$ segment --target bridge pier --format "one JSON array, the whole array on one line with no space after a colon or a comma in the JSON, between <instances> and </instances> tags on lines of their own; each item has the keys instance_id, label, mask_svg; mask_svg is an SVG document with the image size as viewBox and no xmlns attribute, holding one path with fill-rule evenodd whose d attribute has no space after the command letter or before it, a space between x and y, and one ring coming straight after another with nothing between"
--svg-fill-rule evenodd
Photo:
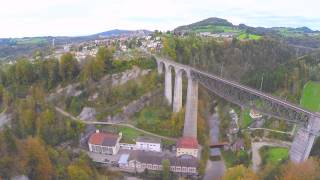
<instances>
[{"instance_id":1,"label":"bridge pier","mask_svg":"<svg viewBox=\"0 0 320 180\"><path fill-rule=\"evenodd\" d=\"M295 163L300 163L308 159L309 156L314 142L318 132L320 131L320 118L315 116L312 116L309 121L308 126L307 128L301 127L297 132L297 133L294 138L290 151L289 156L290 154L290 160Z\"/></svg>"},{"instance_id":2,"label":"bridge pier","mask_svg":"<svg viewBox=\"0 0 320 180\"><path fill-rule=\"evenodd\" d=\"M187 99L186 108L184 125L183 136L186 137L192 137L197 138L197 120L198 100L198 81L194 79L190 76L191 77L188 77Z\"/></svg>"},{"instance_id":3,"label":"bridge pier","mask_svg":"<svg viewBox=\"0 0 320 180\"><path fill-rule=\"evenodd\" d=\"M173 104L172 103L172 77L171 68L170 66L165 64L165 97L168 102L169 105Z\"/></svg>"},{"instance_id":4,"label":"bridge pier","mask_svg":"<svg viewBox=\"0 0 320 180\"><path fill-rule=\"evenodd\" d=\"M157 61L157 66L158 74L162 74L163 72L163 64L161 62Z\"/></svg>"},{"instance_id":5,"label":"bridge pier","mask_svg":"<svg viewBox=\"0 0 320 180\"><path fill-rule=\"evenodd\" d=\"M173 100L173 112L179 112L181 110L182 106L182 70L178 69L176 69L175 72L176 72L175 75L174 93Z\"/></svg>"},{"instance_id":6,"label":"bridge pier","mask_svg":"<svg viewBox=\"0 0 320 180\"><path fill-rule=\"evenodd\" d=\"M182 104L182 71L186 72L188 79L187 99L184 125L183 136L188 137L197 137L197 119L198 97L198 82L221 97L226 99L242 107L256 107L258 111L260 111L271 116L297 123L308 122L308 126L306 127L300 128L296 134L289 153L291 161L298 163L302 162L308 158L316 137L319 133L320 129L320 114L311 112L300 107L266 94L234 82L226 80L220 77L203 72L182 64L164 59L157 58L158 74L165 73L165 90L164 95L170 105L173 103L173 111L176 112L180 111ZM174 89L174 97L172 93L172 77L171 68L174 68L176 73ZM262 107L257 106L260 100L264 102Z\"/></svg>"}]
</instances>

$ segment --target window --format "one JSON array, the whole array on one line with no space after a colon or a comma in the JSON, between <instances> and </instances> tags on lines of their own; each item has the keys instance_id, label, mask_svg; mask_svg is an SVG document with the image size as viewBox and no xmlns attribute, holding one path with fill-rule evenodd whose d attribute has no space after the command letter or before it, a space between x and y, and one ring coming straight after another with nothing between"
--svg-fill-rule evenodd
<instances>
[{"instance_id":1,"label":"window","mask_svg":"<svg viewBox=\"0 0 320 180\"><path fill-rule=\"evenodd\" d=\"M177 172L181 171L181 167L176 167L176 171L179 171Z\"/></svg>"},{"instance_id":2,"label":"window","mask_svg":"<svg viewBox=\"0 0 320 180\"><path fill-rule=\"evenodd\" d=\"M187 168L186 167L182 167L182 172L187 172Z\"/></svg>"}]
</instances>

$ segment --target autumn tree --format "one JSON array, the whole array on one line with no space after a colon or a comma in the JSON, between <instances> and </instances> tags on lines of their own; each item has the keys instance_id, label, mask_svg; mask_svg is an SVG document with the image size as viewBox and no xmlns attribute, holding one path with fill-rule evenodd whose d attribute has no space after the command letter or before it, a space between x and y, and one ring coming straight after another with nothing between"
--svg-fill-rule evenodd
<instances>
[{"instance_id":1,"label":"autumn tree","mask_svg":"<svg viewBox=\"0 0 320 180\"><path fill-rule=\"evenodd\" d=\"M4 137L4 141L6 145L7 151L9 153L16 153L17 151L17 146L15 137L12 131L9 127L6 126L4 129L4 134L3 132Z\"/></svg>"},{"instance_id":2,"label":"autumn tree","mask_svg":"<svg viewBox=\"0 0 320 180\"><path fill-rule=\"evenodd\" d=\"M95 173L90 166L89 158L84 154L80 154L80 156L78 160L74 163L68 166L68 175L70 180L85 180L94 179L95 177Z\"/></svg>"},{"instance_id":3,"label":"autumn tree","mask_svg":"<svg viewBox=\"0 0 320 180\"><path fill-rule=\"evenodd\" d=\"M177 57L176 52L176 42L174 38L170 36L162 38L163 47L162 50L162 54L167 56L173 59L174 60L176 60Z\"/></svg>"},{"instance_id":4,"label":"autumn tree","mask_svg":"<svg viewBox=\"0 0 320 180\"><path fill-rule=\"evenodd\" d=\"M56 86L60 80L59 69L59 61L56 59L47 59L49 60L42 61L40 64L40 70L39 75L41 79L45 82L45 85L47 89L50 89Z\"/></svg>"},{"instance_id":5,"label":"autumn tree","mask_svg":"<svg viewBox=\"0 0 320 180\"><path fill-rule=\"evenodd\" d=\"M100 58L87 57L85 61L85 63L81 71L81 79L84 83L85 82L89 80L93 80L96 81L100 79L104 72L104 61L100 60L98 59Z\"/></svg>"},{"instance_id":6,"label":"autumn tree","mask_svg":"<svg viewBox=\"0 0 320 180\"><path fill-rule=\"evenodd\" d=\"M34 81L35 75L32 65L29 60L25 59L21 59L12 67L14 70L16 81L21 84L28 84Z\"/></svg>"},{"instance_id":7,"label":"autumn tree","mask_svg":"<svg viewBox=\"0 0 320 180\"><path fill-rule=\"evenodd\" d=\"M177 137L181 135L182 134L182 130L184 126L184 119L185 109L183 108L179 111L181 112L173 113L171 116L171 118L169 122L170 122L170 126L172 127L172 132L171 130L172 136L173 136Z\"/></svg>"},{"instance_id":8,"label":"autumn tree","mask_svg":"<svg viewBox=\"0 0 320 180\"><path fill-rule=\"evenodd\" d=\"M96 60L100 63L98 63L99 65L103 63L104 64L104 68L107 73L110 69L111 71L112 65L112 60L114 51L115 50L111 48L107 48L103 46L99 48L97 53L96 56Z\"/></svg>"},{"instance_id":9,"label":"autumn tree","mask_svg":"<svg viewBox=\"0 0 320 180\"><path fill-rule=\"evenodd\" d=\"M166 159L162 161L162 179L165 180L169 180L170 178L170 161L167 159Z\"/></svg>"},{"instance_id":10,"label":"autumn tree","mask_svg":"<svg viewBox=\"0 0 320 180\"><path fill-rule=\"evenodd\" d=\"M37 180L48 180L52 178L54 174L53 168L47 152L45 147L44 146L40 141L38 138L32 138L30 137L25 140L22 143L19 154L23 155L22 156L21 162L23 166L26 171L29 178Z\"/></svg>"},{"instance_id":11,"label":"autumn tree","mask_svg":"<svg viewBox=\"0 0 320 180\"><path fill-rule=\"evenodd\" d=\"M311 158L304 162L297 164L292 163L290 162L282 167L281 172L280 178L278 179L291 180L302 180L300 179L307 180L314 180L320 177L320 166L319 160Z\"/></svg>"},{"instance_id":12,"label":"autumn tree","mask_svg":"<svg viewBox=\"0 0 320 180\"><path fill-rule=\"evenodd\" d=\"M239 165L228 169L224 175L222 179L225 180L257 180L259 179L257 175L250 169L249 169L242 165Z\"/></svg>"},{"instance_id":13,"label":"autumn tree","mask_svg":"<svg viewBox=\"0 0 320 180\"><path fill-rule=\"evenodd\" d=\"M74 54L68 53L61 55L59 70L60 75L63 81L69 81L76 77L78 75L79 71L79 65L77 61L73 55Z\"/></svg>"}]
</instances>

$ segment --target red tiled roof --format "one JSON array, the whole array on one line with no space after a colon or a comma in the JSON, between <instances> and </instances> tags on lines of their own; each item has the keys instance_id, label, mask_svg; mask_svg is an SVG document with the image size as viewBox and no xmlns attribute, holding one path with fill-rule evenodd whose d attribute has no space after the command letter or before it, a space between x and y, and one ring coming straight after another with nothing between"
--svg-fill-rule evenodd
<instances>
[{"instance_id":1,"label":"red tiled roof","mask_svg":"<svg viewBox=\"0 0 320 180\"><path fill-rule=\"evenodd\" d=\"M91 144L100 145L102 145L113 146L116 142L118 138L118 135L110 134L111 133L106 133L98 132L100 133L95 133L91 135L88 142Z\"/></svg>"},{"instance_id":2,"label":"red tiled roof","mask_svg":"<svg viewBox=\"0 0 320 180\"><path fill-rule=\"evenodd\" d=\"M196 138L190 137L183 137L179 139L177 143L177 148L182 148L197 149L198 147L198 143Z\"/></svg>"}]
</instances>

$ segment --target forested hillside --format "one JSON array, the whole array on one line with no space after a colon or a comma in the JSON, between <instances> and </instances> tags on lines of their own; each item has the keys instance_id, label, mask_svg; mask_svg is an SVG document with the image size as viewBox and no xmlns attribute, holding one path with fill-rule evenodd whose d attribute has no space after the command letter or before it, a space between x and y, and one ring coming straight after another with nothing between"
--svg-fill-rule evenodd
<instances>
[{"instance_id":1,"label":"forested hillside","mask_svg":"<svg viewBox=\"0 0 320 180\"><path fill-rule=\"evenodd\" d=\"M260 40L242 41L235 39L231 41L218 41L212 38L204 38L197 36L178 37L167 35L163 38L164 49L163 47L161 54L181 63L190 65L228 79L236 81L266 92L277 94L294 102L299 103L302 88L304 84L310 80L319 81L319 53L314 53L300 57L296 57L296 50L287 44L273 39L264 38Z\"/></svg>"},{"instance_id":2,"label":"forested hillside","mask_svg":"<svg viewBox=\"0 0 320 180\"><path fill-rule=\"evenodd\" d=\"M105 170L100 171L99 168L96 168L88 156L77 149L79 142L80 135L85 130L85 125L62 116L55 111L55 104L49 101L48 97L59 87L63 87L75 83L81 84L83 87L90 82L97 82L104 76L117 72L121 72L130 69L134 66L144 69L155 68L155 61L147 57L143 57L139 56L129 61L114 60L113 55L114 52L112 48L107 48L101 47L98 52L96 58L92 57L88 57L84 63L79 63L71 53L66 53L59 60L55 59L39 60L32 62L27 59L19 59L16 64L8 65L4 65L0 67L0 103L1 117L8 116L11 120L7 125L1 127L0 136L0 178L9 179L18 175L25 175L32 179L97 179L101 175L109 175L113 173L106 174ZM81 104L75 101L74 106L79 107ZM124 93L113 91L116 94L121 95ZM127 93L127 97L134 96ZM116 95L107 95L116 98Z\"/></svg>"}]
</instances>

